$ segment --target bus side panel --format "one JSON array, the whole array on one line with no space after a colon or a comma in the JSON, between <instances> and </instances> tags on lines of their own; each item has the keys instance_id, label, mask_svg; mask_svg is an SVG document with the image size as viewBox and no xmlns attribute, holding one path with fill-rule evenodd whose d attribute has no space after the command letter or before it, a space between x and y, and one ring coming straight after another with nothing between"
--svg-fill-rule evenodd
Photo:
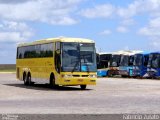
<instances>
[{"instance_id":1,"label":"bus side panel","mask_svg":"<svg viewBox=\"0 0 160 120\"><path fill-rule=\"evenodd\" d=\"M55 71L54 70L53 57L49 58L42 58L26 59L21 60L23 59L21 59L17 60L17 71L19 68L19 75L21 79L23 75L23 72L28 72L26 73L30 72L31 73L31 77L34 78L40 78L44 79L49 80L50 75L53 71L54 74ZM18 73L17 74L18 76Z\"/></svg>"}]
</instances>

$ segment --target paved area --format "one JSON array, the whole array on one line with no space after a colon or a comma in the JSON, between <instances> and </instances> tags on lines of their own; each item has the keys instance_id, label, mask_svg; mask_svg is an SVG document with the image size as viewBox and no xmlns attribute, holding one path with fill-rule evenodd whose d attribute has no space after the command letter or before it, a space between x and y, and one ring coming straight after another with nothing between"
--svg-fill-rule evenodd
<instances>
[{"instance_id":1,"label":"paved area","mask_svg":"<svg viewBox=\"0 0 160 120\"><path fill-rule=\"evenodd\" d=\"M53 89L49 88L48 84L36 84L30 87L24 86L22 81L16 81L15 74L11 73L4 73L0 75L0 113L13 113L17 114L19 113L38 114L43 113L59 114L57 113L66 114L77 114L81 113L90 114L109 114L139 113L146 113L151 114L156 113L160 113L160 80L150 80L146 79L142 80L135 79L111 78L98 78L96 86L88 86L86 90L82 91L79 86L71 87L60 87Z\"/></svg>"}]
</instances>

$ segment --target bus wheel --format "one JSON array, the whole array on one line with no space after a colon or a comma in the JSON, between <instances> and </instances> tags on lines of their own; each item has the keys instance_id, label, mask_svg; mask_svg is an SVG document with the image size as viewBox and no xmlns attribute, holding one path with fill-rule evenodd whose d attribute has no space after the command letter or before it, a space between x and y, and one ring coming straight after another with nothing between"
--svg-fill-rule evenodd
<instances>
[{"instance_id":1,"label":"bus wheel","mask_svg":"<svg viewBox=\"0 0 160 120\"><path fill-rule=\"evenodd\" d=\"M24 73L23 77L24 85L28 85L28 76Z\"/></svg>"},{"instance_id":2,"label":"bus wheel","mask_svg":"<svg viewBox=\"0 0 160 120\"><path fill-rule=\"evenodd\" d=\"M127 76L125 75L121 75L122 78L127 78Z\"/></svg>"},{"instance_id":3,"label":"bus wheel","mask_svg":"<svg viewBox=\"0 0 160 120\"><path fill-rule=\"evenodd\" d=\"M134 78L136 78L136 76L131 76Z\"/></svg>"},{"instance_id":4,"label":"bus wheel","mask_svg":"<svg viewBox=\"0 0 160 120\"><path fill-rule=\"evenodd\" d=\"M55 87L55 78L53 74L51 74L50 79L50 84L49 82L50 87Z\"/></svg>"},{"instance_id":5,"label":"bus wheel","mask_svg":"<svg viewBox=\"0 0 160 120\"><path fill-rule=\"evenodd\" d=\"M108 71L108 77L112 77L112 75L111 71Z\"/></svg>"},{"instance_id":6,"label":"bus wheel","mask_svg":"<svg viewBox=\"0 0 160 120\"><path fill-rule=\"evenodd\" d=\"M31 77L30 72L27 77L28 85L31 85L32 81L31 83Z\"/></svg>"},{"instance_id":7,"label":"bus wheel","mask_svg":"<svg viewBox=\"0 0 160 120\"><path fill-rule=\"evenodd\" d=\"M86 85L80 85L81 89L84 90L86 89Z\"/></svg>"}]
</instances>

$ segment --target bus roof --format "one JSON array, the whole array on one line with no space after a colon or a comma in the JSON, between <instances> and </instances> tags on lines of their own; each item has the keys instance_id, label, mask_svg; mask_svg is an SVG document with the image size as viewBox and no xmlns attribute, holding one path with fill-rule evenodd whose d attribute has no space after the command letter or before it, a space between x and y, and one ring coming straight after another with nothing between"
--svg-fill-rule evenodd
<instances>
[{"instance_id":1,"label":"bus roof","mask_svg":"<svg viewBox=\"0 0 160 120\"><path fill-rule=\"evenodd\" d=\"M103 55L111 55L113 53L111 52L101 52L96 54Z\"/></svg>"},{"instance_id":2,"label":"bus roof","mask_svg":"<svg viewBox=\"0 0 160 120\"><path fill-rule=\"evenodd\" d=\"M18 44L18 47L32 45L41 44L55 42L73 42L88 43L94 43L94 41L89 39L79 38L70 38L64 37L60 37L58 38L50 38L39 40L32 42Z\"/></svg>"},{"instance_id":3,"label":"bus roof","mask_svg":"<svg viewBox=\"0 0 160 120\"><path fill-rule=\"evenodd\" d=\"M136 54L140 54L147 55L153 52L145 51L144 52L138 53Z\"/></svg>"},{"instance_id":4,"label":"bus roof","mask_svg":"<svg viewBox=\"0 0 160 120\"><path fill-rule=\"evenodd\" d=\"M150 52L153 53L160 53L160 51L156 51L154 52Z\"/></svg>"},{"instance_id":5,"label":"bus roof","mask_svg":"<svg viewBox=\"0 0 160 120\"><path fill-rule=\"evenodd\" d=\"M119 50L121 51L114 52L113 55L130 55L128 56L133 55L134 55L134 54L143 52L144 51L136 50Z\"/></svg>"}]
</instances>

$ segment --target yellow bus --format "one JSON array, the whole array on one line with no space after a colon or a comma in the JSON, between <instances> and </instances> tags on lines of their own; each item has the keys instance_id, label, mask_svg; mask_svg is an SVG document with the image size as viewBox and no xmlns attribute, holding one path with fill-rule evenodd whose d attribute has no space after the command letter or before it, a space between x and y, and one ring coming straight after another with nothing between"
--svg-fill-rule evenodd
<instances>
[{"instance_id":1,"label":"yellow bus","mask_svg":"<svg viewBox=\"0 0 160 120\"><path fill-rule=\"evenodd\" d=\"M42 40L35 41L35 42L19 44L17 47L16 71L16 76L18 80L20 80L24 81L24 85L31 85L31 83L36 83L42 81L45 83L49 83L51 87L58 86L69 86L80 85L81 89L86 89L87 84L88 85L96 85L97 74L96 73L97 69L96 62L96 56L95 45L94 41L88 39L74 38L66 38L60 37L62 38L50 38Z\"/></svg>"}]
</instances>

